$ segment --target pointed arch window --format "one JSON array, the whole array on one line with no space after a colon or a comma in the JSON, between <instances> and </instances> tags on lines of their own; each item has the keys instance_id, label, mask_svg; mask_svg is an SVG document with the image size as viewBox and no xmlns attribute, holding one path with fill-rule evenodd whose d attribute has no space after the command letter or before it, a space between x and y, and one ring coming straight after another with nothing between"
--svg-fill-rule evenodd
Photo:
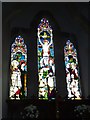
<instances>
[{"instance_id":1,"label":"pointed arch window","mask_svg":"<svg viewBox=\"0 0 90 120\"><path fill-rule=\"evenodd\" d=\"M64 48L64 56L65 62L66 76L67 89L68 93L68 98L70 99L77 98L75 99L80 99L81 97L81 93L80 82L79 69L77 56L77 52L73 44L74 43L69 42L71 41L69 39L66 43L66 46Z\"/></svg>"},{"instance_id":2,"label":"pointed arch window","mask_svg":"<svg viewBox=\"0 0 90 120\"><path fill-rule=\"evenodd\" d=\"M12 99L16 99L25 98L27 95L27 47L24 43L24 39L20 36L19 36L15 38L15 42L12 44L11 49L11 58L10 71L11 69L10 74L10 87L9 98Z\"/></svg>"},{"instance_id":3,"label":"pointed arch window","mask_svg":"<svg viewBox=\"0 0 90 120\"><path fill-rule=\"evenodd\" d=\"M41 19L41 22L38 27L38 31L37 35L38 35L37 43L38 59L38 74L39 90L38 95L39 99L44 99L46 100L51 99L55 99L56 82L55 74L55 70L54 55L54 49L53 38L52 29L50 25L49 24L48 20L46 18L42 18L44 19Z\"/></svg>"}]
</instances>

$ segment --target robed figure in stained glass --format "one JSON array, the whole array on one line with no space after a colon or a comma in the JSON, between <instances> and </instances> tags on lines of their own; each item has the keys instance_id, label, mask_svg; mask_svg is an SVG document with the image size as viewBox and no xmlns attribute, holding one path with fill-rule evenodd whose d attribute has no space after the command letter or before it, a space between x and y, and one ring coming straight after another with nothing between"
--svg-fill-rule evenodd
<instances>
[{"instance_id":1,"label":"robed figure in stained glass","mask_svg":"<svg viewBox=\"0 0 90 120\"><path fill-rule=\"evenodd\" d=\"M27 95L27 83L26 85L27 81L27 48L25 44L24 45L24 40L21 36L17 36L19 37L16 37L15 42L12 44L11 49L11 59L10 72L11 70L10 75L10 89L9 98L12 99L16 99L25 98Z\"/></svg>"},{"instance_id":2,"label":"robed figure in stained glass","mask_svg":"<svg viewBox=\"0 0 90 120\"><path fill-rule=\"evenodd\" d=\"M66 43L66 46L64 48L65 65L66 73L66 80L67 84L68 98L71 99L81 99L81 93L80 80L79 69L77 56L77 52L73 44L74 43L69 42L71 41L69 39Z\"/></svg>"},{"instance_id":3,"label":"robed figure in stained glass","mask_svg":"<svg viewBox=\"0 0 90 120\"><path fill-rule=\"evenodd\" d=\"M52 37L52 30L49 24L48 20L45 19L47 18L43 18L41 21L41 22L38 27L38 38L37 42L38 46L37 44L38 52L38 70L39 86L39 91L38 96L39 94L39 99L44 99L55 98L55 96L53 92L56 88L55 70L54 55L54 47Z\"/></svg>"}]
</instances>

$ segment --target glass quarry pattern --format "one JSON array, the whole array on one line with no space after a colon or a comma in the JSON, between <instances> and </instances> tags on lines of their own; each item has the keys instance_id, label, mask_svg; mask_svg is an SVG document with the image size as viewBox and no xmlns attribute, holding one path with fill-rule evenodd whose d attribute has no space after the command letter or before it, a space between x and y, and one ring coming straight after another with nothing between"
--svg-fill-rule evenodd
<instances>
[{"instance_id":1,"label":"glass quarry pattern","mask_svg":"<svg viewBox=\"0 0 90 120\"><path fill-rule=\"evenodd\" d=\"M52 38L53 38L51 26L49 24L48 20L45 18L44 17L41 21L41 22L38 27L38 37L37 42L38 58L38 74L39 90L38 95L39 99L43 99L46 100L51 99L55 99L56 86L55 71L54 55L54 46Z\"/></svg>"},{"instance_id":2,"label":"glass quarry pattern","mask_svg":"<svg viewBox=\"0 0 90 120\"><path fill-rule=\"evenodd\" d=\"M81 93L80 82L79 69L77 57L77 52L75 48L74 47L73 43L69 42L71 41L69 39L66 43L66 46L64 48L65 65L66 73L66 81L67 85L68 97L70 99L74 99L72 98L76 99L80 99L81 97Z\"/></svg>"},{"instance_id":3,"label":"glass quarry pattern","mask_svg":"<svg viewBox=\"0 0 90 120\"><path fill-rule=\"evenodd\" d=\"M19 37L16 37L15 41L12 45L11 48L11 58L10 73L10 79L11 77L10 82L10 91L9 98L12 99L18 99L25 98L27 95L27 48L25 44L24 45L24 40L21 36L17 36Z\"/></svg>"}]
</instances>

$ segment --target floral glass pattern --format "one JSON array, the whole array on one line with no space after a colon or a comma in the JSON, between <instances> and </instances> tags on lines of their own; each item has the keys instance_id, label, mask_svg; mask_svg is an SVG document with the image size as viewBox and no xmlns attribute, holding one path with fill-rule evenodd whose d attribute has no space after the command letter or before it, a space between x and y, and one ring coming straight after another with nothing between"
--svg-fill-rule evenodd
<instances>
[{"instance_id":1,"label":"floral glass pattern","mask_svg":"<svg viewBox=\"0 0 90 120\"><path fill-rule=\"evenodd\" d=\"M71 41L69 39L66 43L66 46L64 48L64 58L65 62L66 76L67 89L68 93L68 98L70 99L74 99L72 98L77 99L81 99L81 93L80 82L79 69L77 57L77 52L73 44L74 43L69 42Z\"/></svg>"},{"instance_id":2,"label":"floral glass pattern","mask_svg":"<svg viewBox=\"0 0 90 120\"><path fill-rule=\"evenodd\" d=\"M21 36L17 36L19 37L16 37L15 42L12 44L11 49L11 58L10 73L10 89L9 98L12 99L18 99L23 98L27 96L27 48L25 44L24 45L24 40Z\"/></svg>"},{"instance_id":3,"label":"floral glass pattern","mask_svg":"<svg viewBox=\"0 0 90 120\"><path fill-rule=\"evenodd\" d=\"M55 97L56 85L55 70L54 55L54 51L53 36L51 26L50 27L48 20L46 18L42 18L44 19L41 19L41 22L38 27L38 31L37 35L38 35L37 43L38 59L38 74L39 90L39 94L38 92L39 99L43 99L48 100L50 97L50 99L54 99Z\"/></svg>"}]
</instances>

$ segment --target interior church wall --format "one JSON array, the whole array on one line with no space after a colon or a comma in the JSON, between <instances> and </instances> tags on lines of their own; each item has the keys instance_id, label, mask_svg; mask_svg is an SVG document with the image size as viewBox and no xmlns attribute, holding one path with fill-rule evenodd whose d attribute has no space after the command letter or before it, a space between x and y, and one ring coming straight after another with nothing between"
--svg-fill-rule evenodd
<instances>
[{"instance_id":1,"label":"interior church wall","mask_svg":"<svg viewBox=\"0 0 90 120\"><path fill-rule=\"evenodd\" d=\"M65 79L64 56L63 49L66 41L70 38L73 43L74 43L76 48L77 48L78 57L80 70L81 83L81 87L83 92L83 95L86 99L90 92L89 82L88 75L88 32L86 27L87 23L86 21L84 26L82 22L83 18L79 18L78 13L74 16L75 10L74 12L72 8L73 4L59 3L3 3L2 14L2 21L3 19L2 28L2 63L3 61L2 68L2 109L3 117L8 115L7 114L7 105L6 100L8 99L9 89L10 69L9 71L10 62L9 64L10 58L10 47L19 33L20 33L24 40L28 48L28 98L33 98L33 97L37 98L38 88L38 84L37 79L38 77L37 68L37 25L39 24L41 17L45 16L50 20L49 22L53 30L53 37L55 53L55 58L56 74L57 88L59 92L62 97L65 97L67 94ZM81 4L76 4L76 7L80 9L79 10L83 11L82 8L86 10L86 14L87 14L87 9L86 9L87 5ZM42 13L46 10L45 14ZM70 11L72 9L72 14ZM49 15L48 11L49 12L51 13Z\"/></svg>"},{"instance_id":2,"label":"interior church wall","mask_svg":"<svg viewBox=\"0 0 90 120\"><path fill-rule=\"evenodd\" d=\"M0 19L0 59L1 57L0 62L0 120L2 117L2 19ZM0 18L2 18L2 3L0 1Z\"/></svg>"}]
</instances>

